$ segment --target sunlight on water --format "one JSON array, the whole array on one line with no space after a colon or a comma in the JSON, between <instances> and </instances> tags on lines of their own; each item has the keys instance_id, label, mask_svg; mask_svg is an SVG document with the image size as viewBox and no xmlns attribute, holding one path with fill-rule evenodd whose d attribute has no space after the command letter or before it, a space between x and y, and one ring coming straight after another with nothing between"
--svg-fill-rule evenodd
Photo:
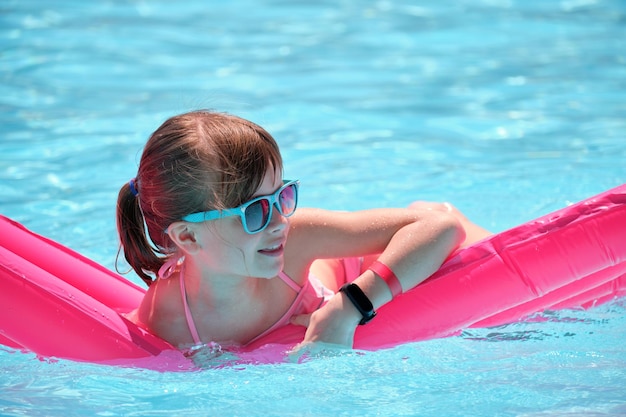
<instances>
[{"instance_id":1,"label":"sunlight on water","mask_svg":"<svg viewBox=\"0 0 626 417\"><path fill-rule=\"evenodd\" d=\"M0 212L112 269L117 249L114 214L118 188L135 175L140 152L147 137L168 116L199 107L235 112L264 126L277 138L284 155L286 176L301 179L301 205L341 210L403 206L415 200L450 201L478 223L498 232L624 183L626 177L625 154L626 5L619 0L408 2L342 0L335 2L234 1L221 3L152 1L108 2L7 0L0 14L0 151ZM453 416L617 416L626 414L626 313L622 299L588 311L545 312L526 322L488 329L466 329L459 336L411 344L377 352L334 351L273 365L231 364L229 355L203 359L203 369L189 372L166 372L40 359L31 354L0 347L0 415L116 415Z\"/></svg>"}]
</instances>

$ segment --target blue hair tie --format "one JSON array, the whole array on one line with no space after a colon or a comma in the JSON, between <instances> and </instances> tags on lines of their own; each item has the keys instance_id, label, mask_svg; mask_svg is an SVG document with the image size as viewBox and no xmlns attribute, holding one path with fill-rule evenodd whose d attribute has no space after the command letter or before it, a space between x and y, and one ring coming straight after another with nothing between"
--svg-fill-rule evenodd
<instances>
[{"instance_id":1,"label":"blue hair tie","mask_svg":"<svg viewBox=\"0 0 626 417\"><path fill-rule=\"evenodd\" d=\"M134 178L129 181L129 185L131 193L136 197L137 197L139 193L136 187L136 178Z\"/></svg>"}]
</instances>

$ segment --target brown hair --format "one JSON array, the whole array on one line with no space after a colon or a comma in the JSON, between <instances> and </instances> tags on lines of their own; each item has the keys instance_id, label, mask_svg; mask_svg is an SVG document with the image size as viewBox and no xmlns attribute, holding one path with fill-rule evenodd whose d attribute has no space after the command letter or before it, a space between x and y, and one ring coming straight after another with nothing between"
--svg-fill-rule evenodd
<instances>
[{"instance_id":1,"label":"brown hair","mask_svg":"<svg viewBox=\"0 0 626 417\"><path fill-rule=\"evenodd\" d=\"M209 210L235 207L250 199L261 184L268 168L282 170L282 160L277 143L267 131L252 122L232 115L208 111L195 111L172 117L164 122L152 135L144 148L133 190L127 182L120 188L117 205L117 228L125 258L134 271L150 286L152 279L150 273L156 275L168 256L175 252L176 247L165 231L170 224L191 213Z\"/></svg>"}]
</instances>

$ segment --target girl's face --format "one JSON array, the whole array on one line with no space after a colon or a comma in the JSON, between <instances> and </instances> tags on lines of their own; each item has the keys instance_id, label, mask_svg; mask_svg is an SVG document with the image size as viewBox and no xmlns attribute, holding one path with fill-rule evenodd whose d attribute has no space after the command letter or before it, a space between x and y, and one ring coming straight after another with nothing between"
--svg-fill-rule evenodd
<instances>
[{"instance_id":1,"label":"girl's face","mask_svg":"<svg viewBox=\"0 0 626 417\"><path fill-rule=\"evenodd\" d=\"M284 263L283 257L285 244L289 229L289 219L282 216L274 206L269 225L259 233L253 234L246 233L242 225L240 216L228 217L205 223L200 236L203 249L201 256L209 274L215 274L236 275L245 277L268 278L274 278L282 270ZM273 194L284 184L279 170L268 169L260 186L251 198Z\"/></svg>"}]
</instances>

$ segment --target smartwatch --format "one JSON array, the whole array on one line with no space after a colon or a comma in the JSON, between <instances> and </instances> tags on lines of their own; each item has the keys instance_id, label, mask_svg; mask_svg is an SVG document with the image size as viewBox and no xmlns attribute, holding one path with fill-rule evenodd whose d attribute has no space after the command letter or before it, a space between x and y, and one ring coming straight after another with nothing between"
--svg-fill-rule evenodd
<instances>
[{"instance_id":1,"label":"smartwatch","mask_svg":"<svg viewBox=\"0 0 626 417\"><path fill-rule=\"evenodd\" d=\"M354 306L361 313L362 317L358 325L364 325L373 319L376 315L376 313L371 302L359 286L353 283L349 283L342 286L339 291L344 293Z\"/></svg>"}]
</instances>

